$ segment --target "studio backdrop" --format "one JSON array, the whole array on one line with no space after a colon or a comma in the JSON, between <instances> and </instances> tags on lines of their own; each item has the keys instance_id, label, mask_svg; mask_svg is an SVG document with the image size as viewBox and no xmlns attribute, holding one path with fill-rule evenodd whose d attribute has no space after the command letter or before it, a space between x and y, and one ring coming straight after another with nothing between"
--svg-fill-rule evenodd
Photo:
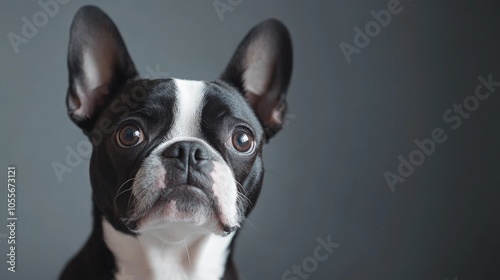
<instances>
[{"instance_id":1,"label":"studio backdrop","mask_svg":"<svg viewBox=\"0 0 500 280\"><path fill-rule=\"evenodd\" d=\"M287 101L286 126L264 148L265 179L258 203L239 233L234 256L241 275L246 279L334 279L453 280L500 279L500 22L498 1L361 0L307 1L224 0L196 1L84 1L56 0L22 1L7 0L0 3L0 165L0 279L56 279L66 263L79 249L91 232L91 191L89 177L89 141L68 117L65 103L68 81L66 59L71 21L79 7L95 4L108 14L117 25L140 74L150 79L171 77L212 81L220 75L240 41L253 26L268 18L277 18L289 28L293 44L293 70Z\"/></svg>"}]
</instances>

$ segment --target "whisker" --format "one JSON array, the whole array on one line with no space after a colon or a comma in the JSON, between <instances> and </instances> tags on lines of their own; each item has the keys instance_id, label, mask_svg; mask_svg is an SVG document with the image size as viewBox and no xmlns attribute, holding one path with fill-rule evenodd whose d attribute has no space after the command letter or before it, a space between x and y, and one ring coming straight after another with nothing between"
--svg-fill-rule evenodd
<instances>
[{"instance_id":1,"label":"whisker","mask_svg":"<svg viewBox=\"0 0 500 280\"><path fill-rule=\"evenodd\" d=\"M252 205L251 201L245 196L243 194L239 193L238 192L237 202L242 206L244 207L242 208L246 208L246 206Z\"/></svg>"},{"instance_id":2,"label":"whisker","mask_svg":"<svg viewBox=\"0 0 500 280\"><path fill-rule=\"evenodd\" d=\"M131 178L127 180L122 184L120 186L117 191L117 195L116 193L114 200L114 204L115 208L117 208L116 201L117 197L127 191L131 190L131 187L124 191L120 192L121 188L127 183L135 179L135 177L132 178Z\"/></svg>"},{"instance_id":3,"label":"whisker","mask_svg":"<svg viewBox=\"0 0 500 280\"><path fill-rule=\"evenodd\" d=\"M253 205L251 201L246 195L245 191L242 185L242 184L235 180L236 184L237 184L238 190L237 192L238 198L243 198L248 205L252 207L253 207ZM241 188L241 193L240 191Z\"/></svg>"},{"instance_id":4,"label":"whisker","mask_svg":"<svg viewBox=\"0 0 500 280\"><path fill-rule=\"evenodd\" d=\"M237 183L237 187L242 190L241 191L241 192L246 195L246 192L242 184L240 183L236 180L234 181Z\"/></svg>"},{"instance_id":5,"label":"whisker","mask_svg":"<svg viewBox=\"0 0 500 280\"><path fill-rule=\"evenodd\" d=\"M127 188L129 189L124 190L118 194L116 195L115 199L122 194L128 191L132 190L132 187Z\"/></svg>"},{"instance_id":6,"label":"whisker","mask_svg":"<svg viewBox=\"0 0 500 280\"><path fill-rule=\"evenodd\" d=\"M185 247L186 251L190 267L191 267L191 262L189 252L187 245L186 239L185 241L184 239Z\"/></svg>"},{"instance_id":7,"label":"whisker","mask_svg":"<svg viewBox=\"0 0 500 280\"><path fill-rule=\"evenodd\" d=\"M249 218L246 220L256 232L258 234L261 236L262 236L261 232L258 230L250 220Z\"/></svg>"},{"instance_id":8,"label":"whisker","mask_svg":"<svg viewBox=\"0 0 500 280\"><path fill-rule=\"evenodd\" d=\"M131 205L132 207L131 200L133 196L131 195L130 194L129 199L127 203L127 209L126 207L127 210L127 214L130 210Z\"/></svg>"}]
</instances>

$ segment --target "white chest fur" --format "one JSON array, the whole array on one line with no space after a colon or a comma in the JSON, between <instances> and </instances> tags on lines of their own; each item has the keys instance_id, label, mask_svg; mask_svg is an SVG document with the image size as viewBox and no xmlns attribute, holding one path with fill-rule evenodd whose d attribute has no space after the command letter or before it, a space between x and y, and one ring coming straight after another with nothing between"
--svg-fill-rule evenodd
<instances>
[{"instance_id":1,"label":"white chest fur","mask_svg":"<svg viewBox=\"0 0 500 280\"><path fill-rule=\"evenodd\" d=\"M201 279L207 280L214 279L220 279L223 275L228 254L228 247L234 235L234 232L225 238L211 234L195 234L172 241L168 241L159 234L153 233L144 233L135 237L124 234L116 230L103 218L103 233L105 242L115 257L117 269L114 277L118 280L134 280Z\"/></svg>"}]
</instances>

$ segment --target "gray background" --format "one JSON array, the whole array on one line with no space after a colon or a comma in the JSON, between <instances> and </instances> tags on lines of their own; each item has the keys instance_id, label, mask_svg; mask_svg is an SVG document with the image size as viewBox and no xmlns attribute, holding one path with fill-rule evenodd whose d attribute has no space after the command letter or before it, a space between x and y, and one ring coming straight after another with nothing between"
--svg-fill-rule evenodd
<instances>
[{"instance_id":1,"label":"gray background","mask_svg":"<svg viewBox=\"0 0 500 280\"><path fill-rule=\"evenodd\" d=\"M473 93L479 83L477 77L492 74L494 80L500 80L500 24L497 1L400 1L404 9L348 64L339 48L341 42L353 43L354 27L364 27L372 18L370 11L386 8L388 0L288 1L244 1L221 21L210 1L70 1L15 54L7 38L9 31L20 35L23 15L30 18L41 9L36 1L0 1L0 82L0 167L1 226L6 222L6 166L16 164L18 184L17 270L15 274L6 271L6 239L0 235L0 279L54 279L70 256L82 245L91 230L88 158L58 180L51 166L53 162L65 163L66 147L75 149L84 136L67 118L64 101L67 84L66 52L70 22L76 10L85 3L99 4L117 24L139 71L147 75L146 67L157 67L175 77L212 80L221 72L238 43L252 26L269 17L279 18L289 27L294 41L295 63L289 95L289 125L265 148L265 161L268 172L259 202L250 219L254 227L246 224L238 241L236 260L245 279L281 279L283 272L313 255L319 236L342 245L310 275L308 279L500 279L500 163L500 95L500 87L455 131L443 119L443 112ZM415 147L414 140L428 138L435 127L443 128L449 138L392 193L383 176L384 171L396 172L399 155L407 156ZM5 225L0 227L0 234L7 232Z\"/></svg>"}]
</instances>

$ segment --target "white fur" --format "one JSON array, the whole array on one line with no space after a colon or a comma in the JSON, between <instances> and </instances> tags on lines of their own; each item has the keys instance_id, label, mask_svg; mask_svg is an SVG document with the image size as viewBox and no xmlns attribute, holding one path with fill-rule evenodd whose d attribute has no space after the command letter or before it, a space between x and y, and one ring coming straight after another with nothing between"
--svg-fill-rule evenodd
<instances>
[{"instance_id":1,"label":"white fur","mask_svg":"<svg viewBox=\"0 0 500 280\"><path fill-rule=\"evenodd\" d=\"M239 216L237 212L238 210L236 203L237 201L237 187L235 184L235 180L231 171L227 164L223 164L218 162L214 162L214 170L211 174L212 179L214 183L212 187L214 194L217 199L218 203L223 211L221 214L220 218L224 224L235 227L239 226L238 225L238 220Z\"/></svg>"},{"instance_id":2,"label":"white fur","mask_svg":"<svg viewBox=\"0 0 500 280\"><path fill-rule=\"evenodd\" d=\"M175 108L176 112L173 126L169 134L169 138L180 137L194 137L199 136L200 130L202 105L205 88L205 84L200 81L193 81L177 79L173 79L177 88Z\"/></svg>"},{"instance_id":3,"label":"white fur","mask_svg":"<svg viewBox=\"0 0 500 280\"><path fill-rule=\"evenodd\" d=\"M175 241L166 240L162 238L161 232L155 231L144 232L136 237L124 234L116 230L103 217L103 229L104 241L115 257L117 265L115 276L116 280L166 280L170 279L181 280L202 280L220 279L223 275L228 254L228 246L234 236L234 232L225 238L211 234L204 234L195 230L189 235Z\"/></svg>"}]
</instances>

